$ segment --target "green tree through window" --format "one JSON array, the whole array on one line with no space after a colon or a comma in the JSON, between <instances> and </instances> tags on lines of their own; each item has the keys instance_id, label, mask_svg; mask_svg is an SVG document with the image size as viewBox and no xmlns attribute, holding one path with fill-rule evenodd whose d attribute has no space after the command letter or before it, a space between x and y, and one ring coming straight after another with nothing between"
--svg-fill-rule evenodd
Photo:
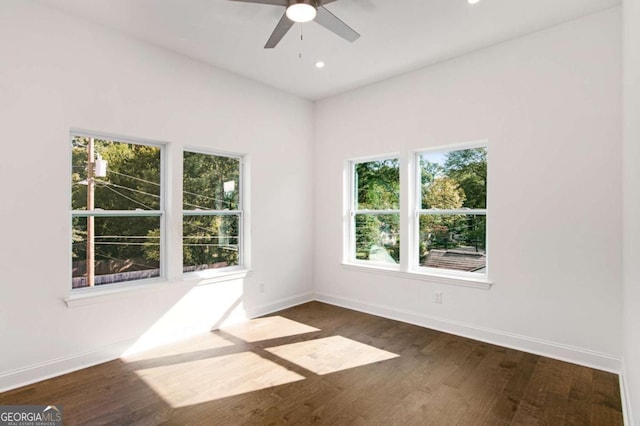
<instances>
[{"instance_id":1,"label":"green tree through window","mask_svg":"<svg viewBox=\"0 0 640 426\"><path fill-rule=\"evenodd\" d=\"M400 197L399 163L397 159L386 159L375 161L353 163L354 188L355 194L354 199L353 224L355 235L355 245L353 254L356 260L369 261L380 263L398 263L400 255L399 215Z\"/></svg>"},{"instance_id":2,"label":"green tree through window","mask_svg":"<svg viewBox=\"0 0 640 426\"><path fill-rule=\"evenodd\" d=\"M188 272L206 269L223 268L241 264L241 227L242 223L241 170L241 159L236 157L184 151L183 163L183 271Z\"/></svg>"},{"instance_id":3,"label":"green tree through window","mask_svg":"<svg viewBox=\"0 0 640 426\"><path fill-rule=\"evenodd\" d=\"M479 147L451 151L422 153L419 157L422 195L418 212L419 254L419 266L480 273L485 273L486 263L486 201L487 179L487 147Z\"/></svg>"},{"instance_id":4,"label":"green tree through window","mask_svg":"<svg viewBox=\"0 0 640 426\"><path fill-rule=\"evenodd\" d=\"M160 276L160 239L162 210L161 189L161 147L98 138L87 135L74 134L72 138L72 207L72 288L87 287ZM99 161L106 162L107 168L104 174L97 173L96 165Z\"/></svg>"}]
</instances>

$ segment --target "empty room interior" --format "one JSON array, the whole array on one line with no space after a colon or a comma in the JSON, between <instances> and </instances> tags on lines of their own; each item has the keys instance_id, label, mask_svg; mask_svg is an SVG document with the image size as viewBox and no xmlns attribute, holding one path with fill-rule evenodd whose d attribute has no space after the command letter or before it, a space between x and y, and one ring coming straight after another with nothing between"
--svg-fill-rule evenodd
<instances>
[{"instance_id":1,"label":"empty room interior","mask_svg":"<svg viewBox=\"0 0 640 426\"><path fill-rule=\"evenodd\" d=\"M1 0L0 5L0 128L2 132L0 228L0 424L8 424L26 406L68 424L227 424L640 425L640 0Z\"/></svg>"}]
</instances>

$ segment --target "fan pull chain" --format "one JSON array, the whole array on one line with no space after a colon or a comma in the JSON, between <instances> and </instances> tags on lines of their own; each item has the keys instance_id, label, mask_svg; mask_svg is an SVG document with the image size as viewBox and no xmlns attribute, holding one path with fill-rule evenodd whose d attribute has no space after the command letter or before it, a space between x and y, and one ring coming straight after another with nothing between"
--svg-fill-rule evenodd
<instances>
[{"instance_id":1,"label":"fan pull chain","mask_svg":"<svg viewBox=\"0 0 640 426\"><path fill-rule=\"evenodd\" d=\"M301 42L299 54L299 59L302 59L302 51L303 33L303 26L301 22L300 24L300 40Z\"/></svg>"}]
</instances>

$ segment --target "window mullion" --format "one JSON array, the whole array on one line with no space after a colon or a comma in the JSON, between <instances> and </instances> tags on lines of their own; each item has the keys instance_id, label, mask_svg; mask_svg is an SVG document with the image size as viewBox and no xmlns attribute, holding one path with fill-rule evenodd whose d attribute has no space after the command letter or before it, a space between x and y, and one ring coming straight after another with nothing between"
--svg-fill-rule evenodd
<instances>
[{"instance_id":1,"label":"window mullion","mask_svg":"<svg viewBox=\"0 0 640 426\"><path fill-rule=\"evenodd\" d=\"M399 258L400 270L405 272L409 270L413 251L411 241L411 220L409 212L411 207L411 187L410 183L412 179L411 164L412 162L407 153L399 157L400 201L399 221L400 223L399 229L400 245L400 254Z\"/></svg>"}]
</instances>

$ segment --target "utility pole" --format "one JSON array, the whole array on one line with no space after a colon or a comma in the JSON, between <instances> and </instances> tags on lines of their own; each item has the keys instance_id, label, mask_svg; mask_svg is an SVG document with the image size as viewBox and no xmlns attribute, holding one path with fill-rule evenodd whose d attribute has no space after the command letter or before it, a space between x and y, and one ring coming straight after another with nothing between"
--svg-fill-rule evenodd
<instances>
[{"instance_id":1,"label":"utility pole","mask_svg":"<svg viewBox=\"0 0 640 426\"><path fill-rule=\"evenodd\" d=\"M87 286L92 287L94 286L95 278L95 266L94 219L94 215L87 215L87 246L86 250L87 254L86 260ZM94 169L95 165L94 142L94 138L90 137L87 146L87 210L90 211L94 210L95 206L94 196L95 192L95 184Z\"/></svg>"}]
</instances>

